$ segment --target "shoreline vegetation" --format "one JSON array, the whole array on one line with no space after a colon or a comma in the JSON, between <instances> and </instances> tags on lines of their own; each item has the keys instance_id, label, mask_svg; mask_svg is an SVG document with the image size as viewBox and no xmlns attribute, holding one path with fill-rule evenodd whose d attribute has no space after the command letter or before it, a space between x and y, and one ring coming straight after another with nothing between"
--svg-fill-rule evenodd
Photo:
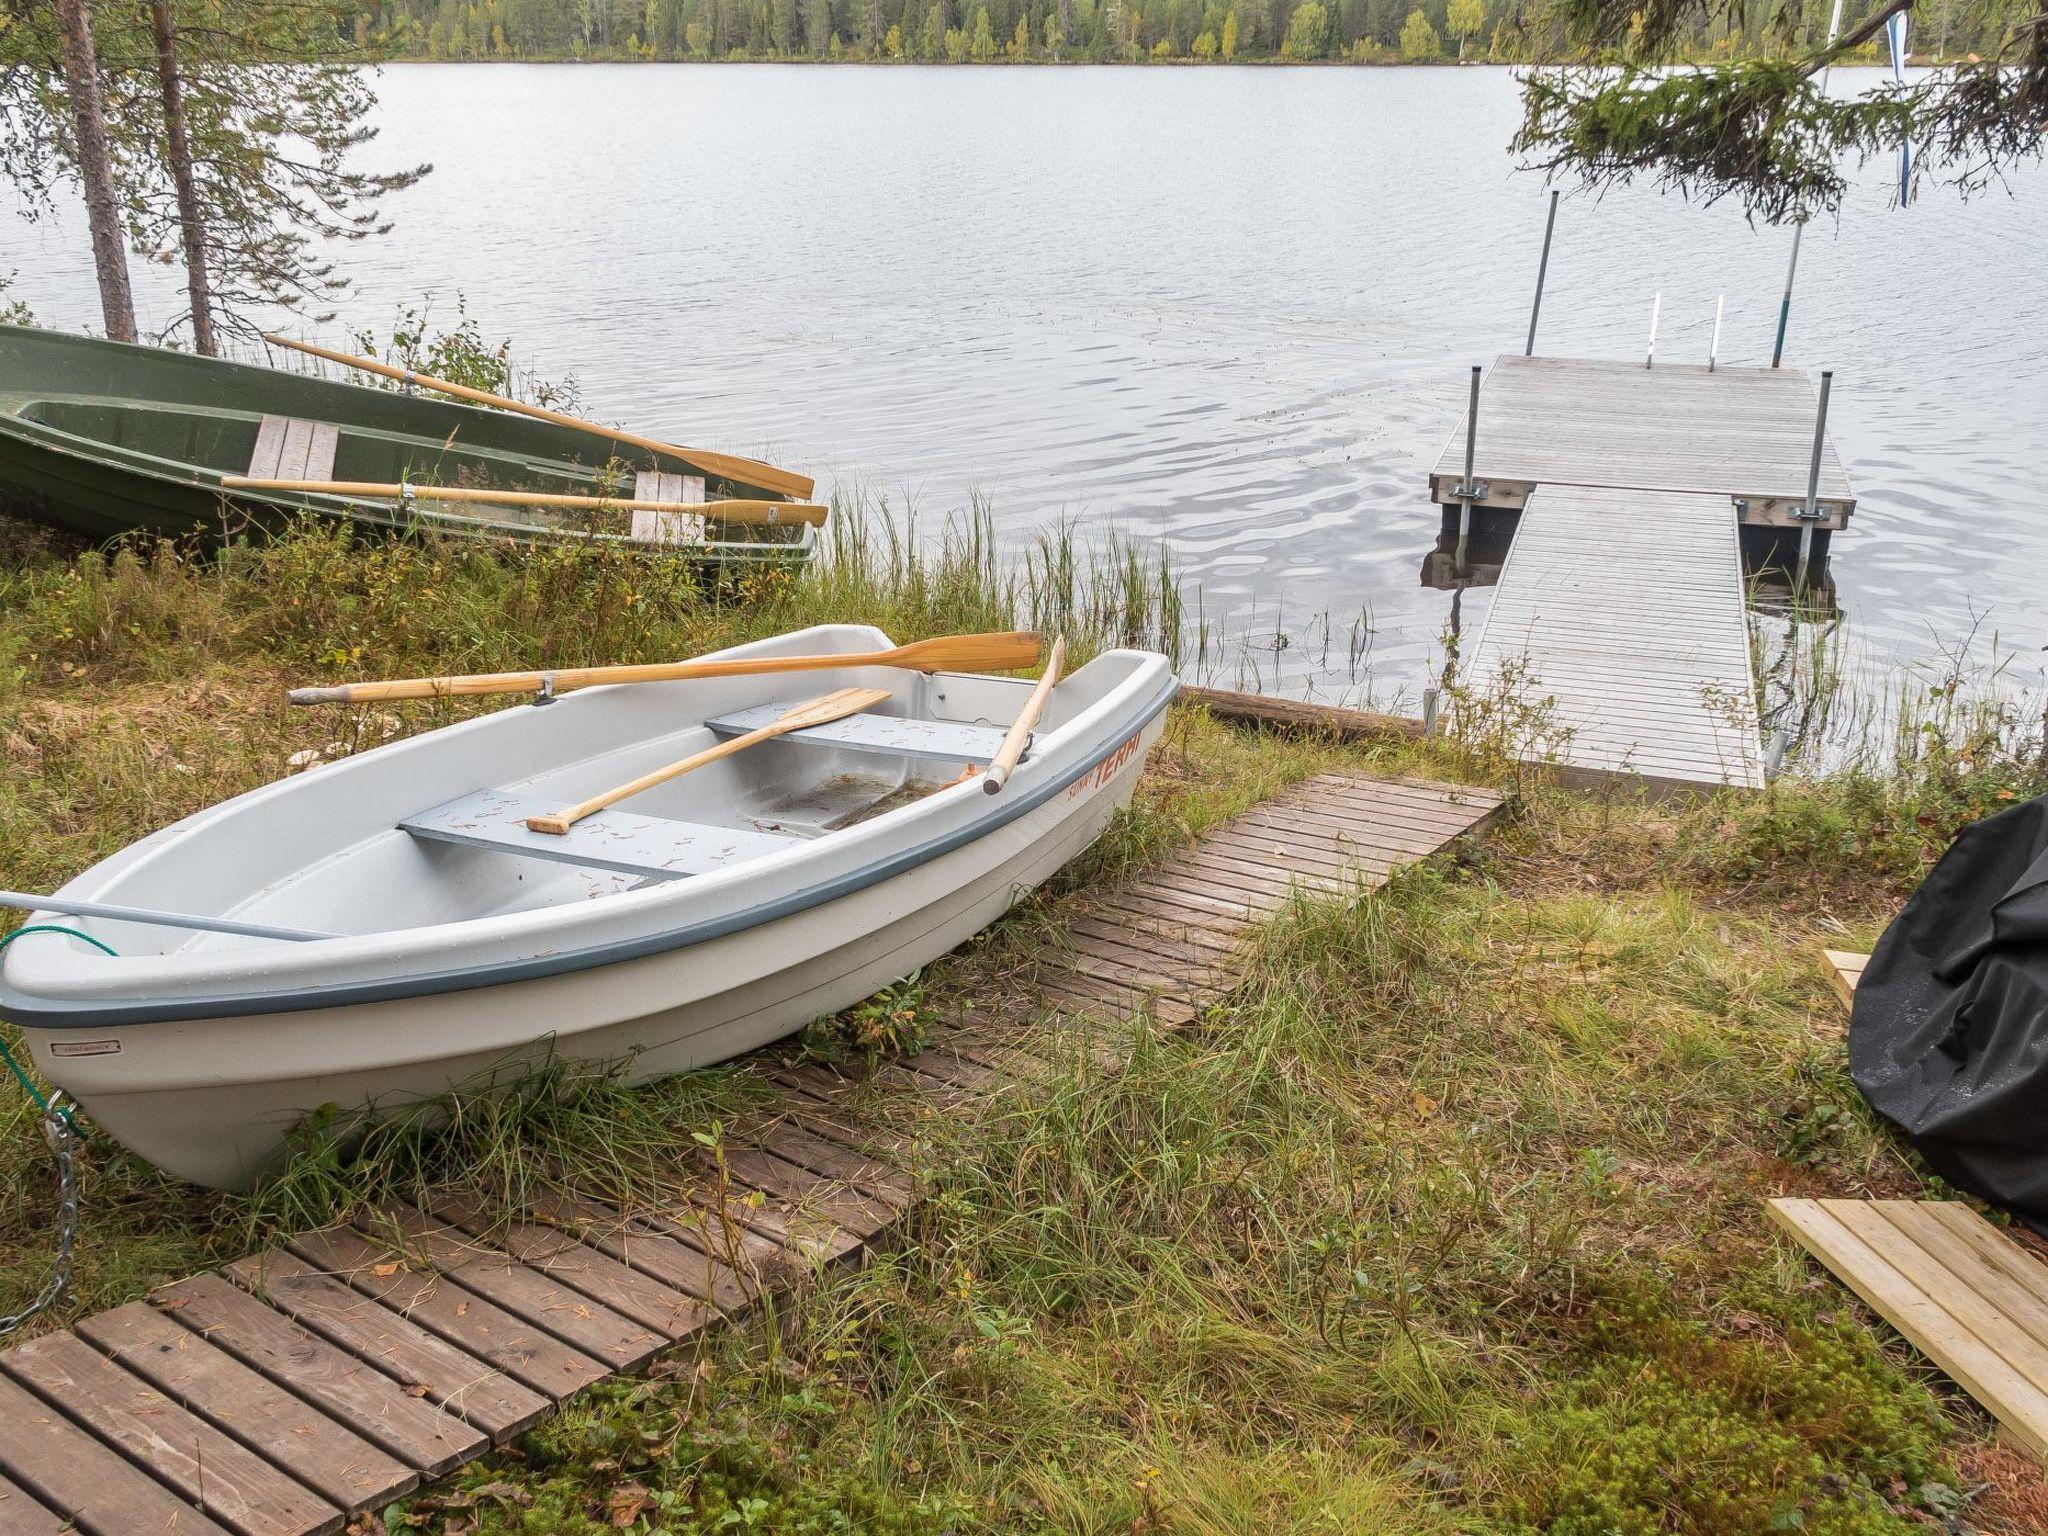
<instances>
[{"instance_id":1,"label":"shoreline vegetation","mask_svg":"<svg viewBox=\"0 0 2048 1536\"><path fill-rule=\"evenodd\" d=\"M1063 895L1114 879L1290 783L1337 768L1487 784L1512 793L1514 813L1457 867L1416 871L1364 899L1306 899L1259 930L1243 984L1194 1028L1163 1036L1136 1025L1126 1063L1076 1071L923 1131L919 1168L934 1181L897 1254L819 1279L800 1305L717 1330L698 1355L583 1394L513 1444L393 1508L380 1528L437 1533L826 1533L1382 1531L1431 1536L1703 1536L1767 1528L1855 1536L2040 1530L2048 1491L1972 1402L1936 1377L1848 1292L1806 1266L1763 1218L1767 1195L1945 1195L1855 1093L1818 949L1865 947L1959 827L2048 786L2039 717L2002 709L1934 708L1850 768L1690 802L1564 792L1512 756L1533 715L1526 702L1473 700L1452 735L1363 745L1237 730L1177 705L1130 814L1084 859L993 931L872 1004L816 1025L792 1047L855 1063L917 1049L928 997L1002 993L1007 963L1058 933ZM214 552L158 544L89 551L16 524L0 540L0 860L14 883L48 888L154 827L253 786L462 716L472 702L292 711L284 686L351 676L678 656L823 618L877 622L900 641L1027 620L1067 629L1079 659L1106 643L1166 644L1183 617L1172 577L1133 551L1093 562L1054 535L1012 567L967 517L918 542L846 514L821 565L706 588L664 559L610 550L366 540L318 523ZM374 1203L452 1183L508 1196L545 1187L627 1201L690 1177L760 1081L739 1064L629 1091L603 1072L552 1071L522 1093L405 1118L353 1150L316 1123L282 1174L246 1198L179 1186L87 1128L77 1282L45 1329ZM46 1270L55 1176L25 1097L0 1107L0 1308L31 1295Z\"/></svg>"},{"instance_id":2,"label":"shoreline vegetation","mask_svg":"<svg viewBox=\"0 0 2048 1536\"><path fill-rule=\"evenodd\" d=\"M1551 20L1501 0L854 0L453 0L375 0L355 13L352 42L359 55L374 62L832 62L986 64L1460 64L1555 65L1587 62ZM1739 25L1704 26L1678 51L1685 62L1721 64L1770 57L1783 43L1761 10ZM2005 26L1995 8L1948 1L1928 58L1958 58L1996 43ZM1875 41L1849 52L1844 63L1877 63L1881 54Z\"/></svg>"}]
</instances>

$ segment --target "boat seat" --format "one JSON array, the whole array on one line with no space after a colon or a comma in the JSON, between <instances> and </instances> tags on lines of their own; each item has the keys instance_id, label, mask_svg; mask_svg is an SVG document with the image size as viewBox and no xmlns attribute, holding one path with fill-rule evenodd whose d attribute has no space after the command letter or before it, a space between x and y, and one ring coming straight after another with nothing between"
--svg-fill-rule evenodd
<instances>
[{"instance_id":1,"label":"boat seat","mask_svg":"<svg viewBox=\"0 0 2048 1536\"><path fill-rule=\"evenodd\" d=\"M527 817L556 813L561 806L495 787L452 800L400 822L400 829L422 840L479 847L655 879L674 879L703 874L777 852L804 840L791 836L640 815L614 808L593 813L562 835L535 833L524 824Z\"/></svg>"},{"instance_id":2,"label":"boat seat","mask_svg":"<svg viewBox=\"0 0 2048 1536\"><path fill-rule=\"evenodd\" d=\"M631 537L635 541L656 544L700 544L705 542L705 521L703 516L637 508L632 511ZM636 477L633 499L701 504L705 501L705 484L702 477L641 470Z\"/></svg>"},{"instance_id":3,"label":"boat seat","mask_svg":"<svg viewBox=\"0 0 2048 1536\"><path fill-rule=\"evenodd\" d=\"M247 474L252 478L309 481L332 481L339 433L336 424L270 415L262 416Z\"/></svg>"},{"instance_id":4,"label":"boat seat","mask_svg":"<svg viewBox=\"0 0 2048 1536\"><path fill-rule=\"evenodd\" d=\"M992 761L1006 734L1007 728L859 712L834 721L790 733L779 739L790 743L811 744L957 764L986 765ZM720 737L734 737L772 723L790 707L778 702L708 719L705 726Z\"/></svg>"}]
</instances>

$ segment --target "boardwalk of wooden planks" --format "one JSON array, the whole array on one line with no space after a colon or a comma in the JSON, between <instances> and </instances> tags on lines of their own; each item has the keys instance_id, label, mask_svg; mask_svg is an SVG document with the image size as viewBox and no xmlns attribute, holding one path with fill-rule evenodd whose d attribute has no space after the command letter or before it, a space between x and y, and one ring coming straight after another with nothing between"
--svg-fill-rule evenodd
<instances>
[{"instance_id":1,"label":"boardwalk of wooden planks","mask_svg":"<svg viewBox=\"0 0 2048 1536\"><path fill-rule=\"evenodd\" d=\"M1745 613L1744 581L1733 513L1724 497L1547 485L1529 498L1473 655L1469 677L1480 697L1497 696L1514 673L1528 704L1548 700L1553 733L1530 750L1575 768L1632 774L1662 784L1761 786L1763 767Z\"/></svg>"},{"instance_id":2,"label":"boardwalk of wooden planks","mask_svg":"<svg viewBox=\"0 0 2048 1536\"><path fill-rule=\"evenodd\" d=\"M1302 892L1360 892L1478 832L1498 811L1497 795L1433 784L1332 775L1310 781L1249 811L1125 884L1060 903L1061 939L1016 997L941 999L946 1016L926 1050L857 1080L825 1067L764 1058L753 1067L777 1089L772 1101L728 1132L722 1170L658 1210L630 1211L555 1197L509 1213L457 1193L312 1233L0 1354L0 1536L77 1530L95 1536L174 1530L184 1536L298 1536L331 1531L524 1430L554 1404L595 1381L640 1367L771 1294L792 1292L819 1269L885 1242L921 1194L899 1155L905 1134L872 1107L880 1098L934 1112L1059 1069L1067 1051L1114 1052L1117 1035L1090 1026L1147 1009L1163 1026L1188 1025L1232 985L1245 930Z\"/></svg>"},{"instance_id":3,"label":"boardwalk of wooden planks","mask_svg":"<svg viewBox=\"0 0 2048 1536\"><path fill-rule=\"evenodd\" d=\"M1816 389L1803 371L1794 369L1721 368L1509 355L1498 359L1482 384L1474 473L1493 490L1484 504L1515 505L1532 486L1575 485L1717 494L1726 504L1741 497L1749 521L1783 524L1806 494L1817 409ZM1819 497L1826 515L1819 527L1839 528L1855 505L1852 489L1832 444L1824 448ZM1462 423L1432 472L1434 500L1452 502L1451 487L1462 481L1465 439Z\"/></svg>"},{"instance_id":4,"label":"boardwalk of wooden planks","mask_svg":"<svg viewBox=\"0 0 2048 1536\"><path fill-rule=\"evenodd\" d=\"M2048 1267L1962 1203L1894 1200L1775 1199L1767 1207L1773 1219L1995 1416L2004 1432L2040 1460L2048 1460Z\"/></svg>"}]
</instances>

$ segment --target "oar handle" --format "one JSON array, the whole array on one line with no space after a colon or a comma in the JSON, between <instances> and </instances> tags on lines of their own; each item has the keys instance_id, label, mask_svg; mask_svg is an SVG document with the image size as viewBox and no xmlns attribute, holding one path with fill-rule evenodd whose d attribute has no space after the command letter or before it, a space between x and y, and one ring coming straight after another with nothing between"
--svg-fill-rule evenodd
<instances>
[{"instance_id":1,"label":"oar handle","mask_svg":"<svg viewBox=\"0 0 2048 1536\"><path fill-rule=\"evenodd\" d=\"M991 795L1001 792L1021 757L1061 673L1066 645L1064 635L1055 640L1043 674L1015 718L982 780L984 792Z\"/></svg>"}]
</instances>

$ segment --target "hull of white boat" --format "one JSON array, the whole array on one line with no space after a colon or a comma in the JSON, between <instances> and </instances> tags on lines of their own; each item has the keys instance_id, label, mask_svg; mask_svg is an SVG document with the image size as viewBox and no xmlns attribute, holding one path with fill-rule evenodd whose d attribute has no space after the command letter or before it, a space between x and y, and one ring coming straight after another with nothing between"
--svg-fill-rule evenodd
<instances>
[{"instance_id":1,"label":"hull of white boat","mask_svg":"<svg viewBox=\"0 0 2048 1536\"><path fill-rule=\"evenodd\" d=\"M511 1078L545 1059L619 1066L632 1081L692 1070L762 1046L870 995L963 942L1089 845L1131 793L1162 720L1172 680L1146 661L1098 700L1081 693L1070 740L1050 731L1001 796L985 796L973 781L937 791L871 822L729 872L649 890L591 890L586 899L403 934L415 953L383 931L298 946L234 940L167 941L157 988L101 981L81 954L40 971L9 961L5 999L43 1070L122 1143L173 1174L213 1187L243 1188L280 1163L292 1127L321 1106L383 1109ZM295 880L229 908L238 917L302 916L311 898ZM78 882L65 893L106 900L130 894L118 868L111 880ZM785 649L818 648L814 633L767 643ZM986 679L952 681L955 696L998 685ZM792 860L818 867L781 880L776 869ZM336 860L363 859L359 843L342 840ZM853 650L875 635L832 630ZM348 951L367 945L376 961L367 967Z\"/></svg>"}]
</instances>

